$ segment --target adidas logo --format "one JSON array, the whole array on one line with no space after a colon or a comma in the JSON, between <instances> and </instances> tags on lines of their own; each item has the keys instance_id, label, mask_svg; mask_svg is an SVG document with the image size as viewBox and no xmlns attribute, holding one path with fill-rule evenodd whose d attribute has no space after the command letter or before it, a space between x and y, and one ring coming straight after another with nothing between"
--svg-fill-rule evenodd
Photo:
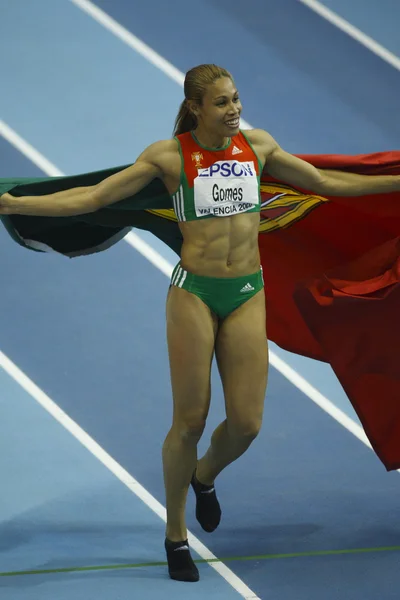
<instances>
[{"instance_id":1,"label":"adidas logo","mask_svg":"<svg viewBox=\"0 0 400 600\"><path fill-rule=\"evenodd\" d=\"M247 292L254 291L255 288L249 283L248 283L239 291L242 292Z\"/></svg>"},{"instance_id":2,"label":"adidas logo","mask_svg":"<svg viewBox=\"0 0 400 600\"><path fill-rule=\"evenodd\" d=\"M243 152L244 151L238 148L239 147L234 146L232 151L232 155L235 155Z\"/></svg>"}]
</instances>

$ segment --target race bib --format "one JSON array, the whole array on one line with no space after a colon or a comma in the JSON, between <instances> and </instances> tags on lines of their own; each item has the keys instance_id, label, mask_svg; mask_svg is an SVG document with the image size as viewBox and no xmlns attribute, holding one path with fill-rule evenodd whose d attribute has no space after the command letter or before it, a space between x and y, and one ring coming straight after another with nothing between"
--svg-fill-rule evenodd
<instances>
[{"instance_id":1,"label":"race bib","mask_svg":"<svg viewBox=\"0 0 400 600\"><path fill-rule=\"evenodd\" d=\"M208 168L199 168L197 176L194 180L194 205L197 217L208 215L223 217L241 213L250 210L259 204L259 189L256 170L253 162L240 162L233 160L217 161Z\"/></svg>"}]
</instances>

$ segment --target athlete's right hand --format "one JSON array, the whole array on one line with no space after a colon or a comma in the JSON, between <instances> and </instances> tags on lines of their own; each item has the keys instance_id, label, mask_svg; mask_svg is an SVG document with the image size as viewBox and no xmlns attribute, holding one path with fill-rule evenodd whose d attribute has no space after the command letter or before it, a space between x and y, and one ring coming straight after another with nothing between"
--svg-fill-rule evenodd
<instances>
[{"instance_id":1,"label":"athlete's right hand","mask_svg":"<svg viewBox=\"0 0 400 600\"><path fill-rule=\"evenodd\" d=\"M13 196L12 196L8 193L6 193L0 196L0 215L11 214L12 214L12 205L15 200Z\"/></svg>"}]
</instances>

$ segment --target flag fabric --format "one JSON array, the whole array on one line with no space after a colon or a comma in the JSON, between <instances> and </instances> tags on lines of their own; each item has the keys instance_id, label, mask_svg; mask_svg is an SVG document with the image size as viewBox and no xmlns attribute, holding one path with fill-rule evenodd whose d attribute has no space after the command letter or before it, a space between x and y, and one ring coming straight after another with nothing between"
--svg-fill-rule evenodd
<instances>
[{"instance_id":1,"label":"flag fabric","mask_svg":"<svg viewBox=\"0 0 400 600\"><path fill-rule=\"evenodd\" d=\"M331 364L355 410L376 453L388 470L400 469L400 369L397 364L400 353L400 322L397 316L400 299L400 192L358 197L321 197L307 190L297 189L273 178L264 170L261 180L262 208L259 232L259 247L265 282L268 337L284 349ZM161 181L157 179L136 195L93 213L71 217L37 217L16 215L2 216L2 222L15 241L27 248L38 251L54 250L66 256L73 257L101 251L122 239L132 227L149 230L180 255L182 238L172 207L172 201ZM299 155L318 168L372 175L400 174L400 151L353 156L341 155ZM0 179L0 194L8 191L14 196L46 194L77 186L93 185L126 166L68 177L26 179Z\"/></svg>"},{"instance_id":2,"label":"flag fabric","mask_svg":"<svg viewBox=\"0 0 400 600\"><path fill-rule=\"evenodd\" d=\"M265 234L260 231L259 242L266 285L269 337L285 349L330 363L354 408L375 451L388 470L399 469L400 463L400 321L397 317L400 303L400 193L348 198L340 197L323 199L293 190L286 191L283 199L276 196L277 205L273 213L274 195L280 192L272 184L267 197L271 197L271 219L265 223ZM335 156L302 157L321 168L379 175L400 173L400 152L357 157ZM298 197L298 205L290 203L291 194ZM271 185L264 177L263 186Z\"/></svg>"}]
</instances>

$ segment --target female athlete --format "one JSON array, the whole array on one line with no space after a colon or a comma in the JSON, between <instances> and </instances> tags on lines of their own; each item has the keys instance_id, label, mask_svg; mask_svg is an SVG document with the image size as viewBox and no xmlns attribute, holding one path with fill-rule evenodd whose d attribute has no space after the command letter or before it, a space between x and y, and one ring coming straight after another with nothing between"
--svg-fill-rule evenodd
<instances>
[{"instance_id":1,"label":"female athlete","mask_svg":"<svg viewBox=\"0 0 400 600\"><path fill-rule=\"evenodd\" d=\"M167 299L167 334L173 401L173 422L163 446L163 461L167 515L165 545L170 577L181 581L197 581L200 575L190 555L185 520L186 497L191 483L196 496L196 516L204 530L214 531L220 522L221 511L214 487L215 479L222 470L242 455L260 431L268 372L268 356L264 288L258 245L260 210L260 176L264 167L273 177L322 195L352 196L400 190L400 178L388 176L364 176L339 172L325 172L285 152L269 134L262 130L240 130L241 104L238 91L230 72L214 65L199 65L186 74L184 86L185 97L176 120L173 139L159 141L146 148L133 165L93 186L76 188L44 196L15 198L5 193L0 199L0 214L67 216L91 212L135 194L155 178L162 179L171 197L183 239L181 258L173 273ZM223 386L227 418L213 432L209 449L198 461L197 446L204 429L210 403L210 373L214 352Z\"/></svg>"}]
</instances>

